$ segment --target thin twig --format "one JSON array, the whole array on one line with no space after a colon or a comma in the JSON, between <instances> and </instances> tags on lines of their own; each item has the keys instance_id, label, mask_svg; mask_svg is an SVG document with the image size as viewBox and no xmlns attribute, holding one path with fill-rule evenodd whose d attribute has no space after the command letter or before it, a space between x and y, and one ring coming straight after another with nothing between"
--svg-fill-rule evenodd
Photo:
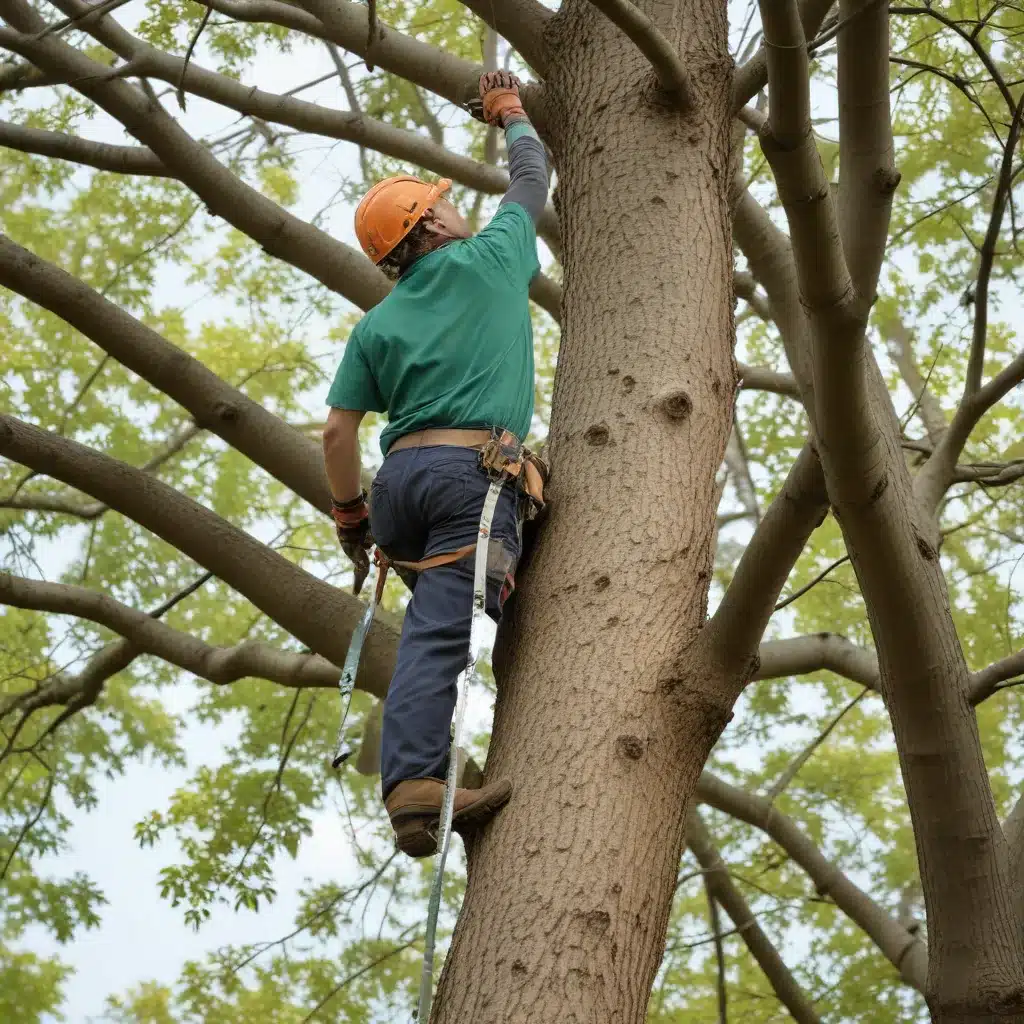
<instances>
[{"instance_id":1,"label":"thin twig","mask_svg":"<svg viewBox=\"0 0 1024 1024\"><path fill-rule=\"evenodd\" d=\"M1024 115L1024 95L1016 107L1005 146L986 236L980 250L979 267L975 292L975 312L971 351L968 364L964 398L975 394L980 389L987 333L989 286L996 253L996 247L1007 203L1007 197L1011 186L1013 170L1013 161Z\"/></svg>"},{"instance_id":2,"label":"thin twig","mask_svg":"<svg viewBox=\"0 0 1024 1024\"><path fill-rule=\"evenodd\" d=\"M185 80L192 55L201 35L205 28L214 10L211 6L207 6L200 22L192 36L184 56L178 83L177 96L178 103L182 111L186 110Z\"/></svg>"},{"instance_id":3,"label":"thin twig","mask_svg":"<svg viewBox=\"0 0 1024 1024\"><path fill-rule=\"evenodd\" d=\"M717 973L717 981L716 985L718 1002L718 1014L719 1024L727 1024L728 1004L726 976L726 966L723 936L717 905L708 876L704 875L704 885L708 906L709 918L715 950Z\"/></svg>"},{"instance_id":4,"label":"thin twig","mask_svg":"<svg viewBox=\"0 0 1024 1024\"><path fill-rule=\"evenodd\" d=\"M47 782L46 790L34 815L24 823L16 838L0 872L0 883L4 880L12 862L25 838L40 820L48 805L56 782L56 775L50 771Z\"/></svg>"},{"instance_id":5,"label":"thin twig","mask_svg":"<svg viewBox=\"0 0 1024 1024\"><path fill-rule=\"evenodd\" d=\"M371 50L377 38L378 28L377 5L376 0L367 0L368 16L368 30L366 48L366 67L369 72L373 72L375 69L371 59Z\"/></svg>"},{"instance_id":6,"label":"thin twig","mask_svg":"<svg viewBox=\"0 0 1024 1024\"><path fill-rule=\"evenodd\" d=\"M830 565L811 581L792 594L778 602L774 607L774 611L778 612L804 595L811 589L826 578L831 572L849 560L849 555L847 554L838 559Z\"/></svg>"},{"instance_id":7,"label":"thin twig","mask_svg":"<svg viewBox=\"0 0 1024 1024\"><path fill-rule=\"evenodd\" d=\"M42 30L32 37L32 41L37 41L52 35L58 35L73 27L87 18L92 17L98 18L111 13L131 0L104 0L104 2L91 7L86 11L72 17L69 17Z\"/></svg>"},{"instance_id":8,"label":"thin twig","mask_svg":"<svg viewBox=\"0 0 1024 1024\"><path fill-rule=\"evenodd\" d=\"M414 945L418 938L416 937L391 950L387 953L377 958L358 970L349 974L316 1005L302 1020L299 1024L309 1024L324 1007L332 999L345 987L384 962Z\"/></svg>"},{"instance_id":9,"label":"thin twig","mask_svg":"<svg viewBox=\"0 0 1024 1024\"><path fill-rule=\"evenodd\" d=\"M862 691L837 713L825 729L816 737L805 748L787 767L777 781L763 794L768 801L774 802L788 786L806 763L821 745L825 742L847 713L853 709L868 693L872 692L872 688L866 686Z\"/></svg>"}]
</instances>

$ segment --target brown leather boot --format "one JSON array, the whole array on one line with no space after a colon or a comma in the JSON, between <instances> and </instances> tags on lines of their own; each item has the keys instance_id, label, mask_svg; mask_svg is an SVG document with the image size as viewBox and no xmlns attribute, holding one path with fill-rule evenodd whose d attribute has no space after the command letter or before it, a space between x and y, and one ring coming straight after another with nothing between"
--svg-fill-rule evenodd
<instances>
[{"instance_id":1,"label":"brown leather boot","mask_svg":"<svg viewBox=\"0 0 1024 1024\"><path fill-rule=\"evenodd\" d=\"M444 781L433 778L423 778L404 781L395 786L385 802L400 851L412 857L428 857L436 853L440 819L444 793ZM486 823L511 797L512 787L508 780L501 780L478 789L456 789L453 813L453 831L463 834Z\"/></svg>"}]
</instances>

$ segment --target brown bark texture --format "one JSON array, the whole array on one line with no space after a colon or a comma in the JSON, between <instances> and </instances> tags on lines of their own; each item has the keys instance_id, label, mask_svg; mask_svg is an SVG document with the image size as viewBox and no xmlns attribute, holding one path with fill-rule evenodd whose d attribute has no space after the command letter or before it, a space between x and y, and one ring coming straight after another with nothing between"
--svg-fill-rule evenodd
<instances>
[{"instance_id":1,"label":"brown bark texture","mask_svg":"<svg viewBox=\"0 0 1024 1024\"><path fill-rule=\"evenodd\" d=\"M548 85L550 141L558 161L560 210L565 251L564 322L550 434L553 508L501 645L509 657L496 659L499 693L487 768L488 779L513 778L513 801L469 851L468 890L440 985L434 1021L640 1023L661 956L685 829L685 810L707 755L730 716L732 697L691 653L705 617L717 499L715 480L729 433L734 389L729 209L731 63L726 46L726 5L704 0L640 5L695 72L694 104L685 114L659 100L659 82L639 49L591 4L568 1L545 31L554 60Z\"/></svg>"}]
</instances>

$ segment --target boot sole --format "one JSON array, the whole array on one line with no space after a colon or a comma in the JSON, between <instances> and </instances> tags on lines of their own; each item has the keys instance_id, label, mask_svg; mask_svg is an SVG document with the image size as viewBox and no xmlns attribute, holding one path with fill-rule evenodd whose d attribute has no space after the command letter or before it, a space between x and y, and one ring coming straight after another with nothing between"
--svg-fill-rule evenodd
<instances>
[{"instance_id":1,"label":"boot sole","mask_svg":"<svg viewBox=\"0 0 1024 1024\"><path fill-rule=\"evenodd\" d=\"M421 858L434 855L437 850L440 816L439 808L420 806L407 807L395 814L391 820L399 850L410 857ZM453 815L452 830L461 835L485 824L510 798L513 789L510 783L494 784L494 791L485 798L478 800Z\"/></svg>"}]
</instances>

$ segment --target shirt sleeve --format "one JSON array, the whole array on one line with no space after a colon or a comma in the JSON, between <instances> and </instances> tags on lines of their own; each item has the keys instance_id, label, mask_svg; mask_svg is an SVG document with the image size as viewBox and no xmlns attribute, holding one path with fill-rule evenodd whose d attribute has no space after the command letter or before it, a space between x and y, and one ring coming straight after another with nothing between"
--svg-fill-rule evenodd
<instances>
[{"instance_id":1,"label":"shirt sleeve","mask_svg":"<svg viewBox=\"0 0 1024 1024\"><path fill-rule=\"evenodd\" d=\"M516 202L509 202L502 205L485 228L468 241L483 264L507 276L515 286L527 289L533 278L540 270L536 246L536 233L533 220L527 211Z\"/></svg>"},{"instance_id":2,"label":"shirt sleeve","mask_svg":"<svg viewBox=\"0 0 1024 1024\"><path fill-rule=\"evenodd\" d=\"M525 119L518 119L506 125L505 134L509 163L510 184L500 204L514 202L525 208L536 225L544 210L548 192L548 176L545 151L543 145L529 121Z\"/></svg>"},{"instance_id":3,"label":"shirt sleeve","mask_svg":"<svg viewBox=\"0 0 1024 1024\"><path fill-rule=\"evenodd\" d=\"M327 405L332 408L357 411L384 412L387 408L380 394L378 386L366 357L364 335L361 321L351 333L339 366L327 397Z\"/></svg>"}]
</instances>

